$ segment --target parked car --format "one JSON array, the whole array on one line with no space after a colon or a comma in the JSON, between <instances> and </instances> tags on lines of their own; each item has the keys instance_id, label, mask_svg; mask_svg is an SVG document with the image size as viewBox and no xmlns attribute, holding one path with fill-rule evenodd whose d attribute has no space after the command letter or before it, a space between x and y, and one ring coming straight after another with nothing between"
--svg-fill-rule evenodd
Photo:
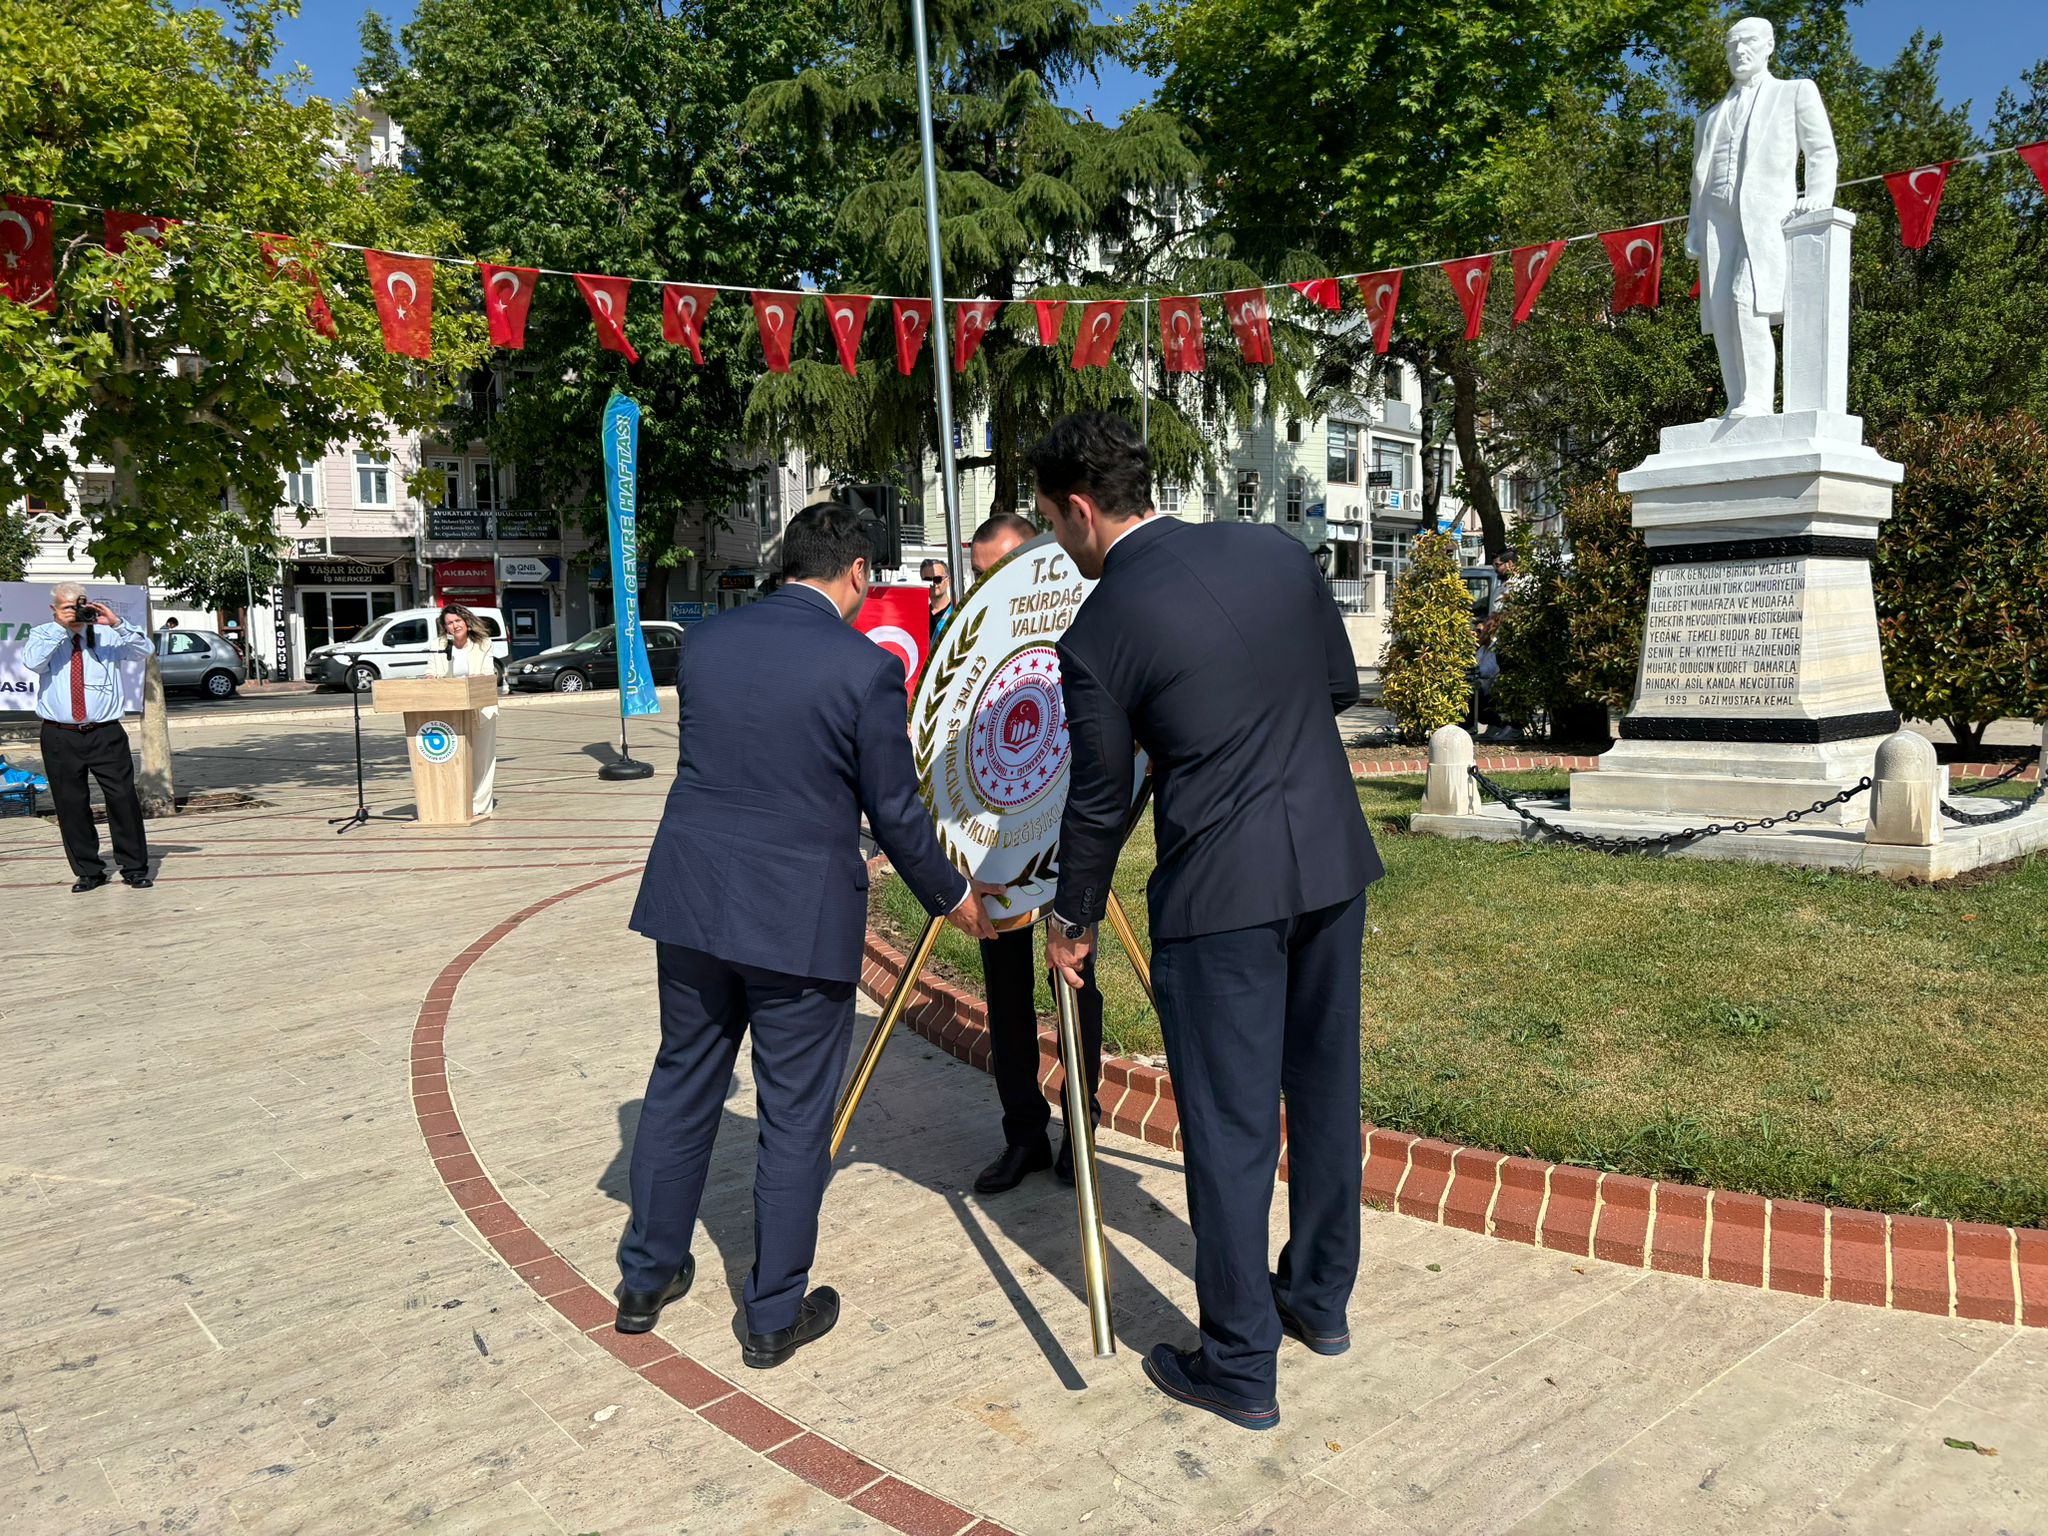
<instances>
[{"instance_id":1,"label":"parked car","mask_svg":"<svg viewBox=\"0 0 2048 1536\"><path fill-rule=\"evenodd\" d=\"M397 611L372 622L350 640L316 648L307 655L307 678L317 684L363 692L381 677L425 677L428 666L428 653L437 631L439 607L417 607ZM501 679L504 675L509 655L506 620L497 607L470 608L491 638L492 657Z\"/></svg>"},{"instance_id":2,"label":"parked car","mask_svg":"<svg viewBox=\"0 0 2048 1536\"><path fill-rule=\"evenodd\" d=\"M159 631L153 639L163 684L166 689L192 689L214 699L230 699L248 676L240 650L216 632L179 628Z\"/></svg>"},{"instance_id":3,"label":"parked car","mask_svg":"<svg viewBox=\"0 0 2048 1536\"><path fill-rule=\"evenodd\" d=\"M579 692L594 688L616 689L620 683L615 626L608 625L510 666L507 676L511 688L527 691ZM653 681L658 685L672 685L677 679L683 641L683 626L665 621L642 622Z\"/></svg>"}]
</instances>

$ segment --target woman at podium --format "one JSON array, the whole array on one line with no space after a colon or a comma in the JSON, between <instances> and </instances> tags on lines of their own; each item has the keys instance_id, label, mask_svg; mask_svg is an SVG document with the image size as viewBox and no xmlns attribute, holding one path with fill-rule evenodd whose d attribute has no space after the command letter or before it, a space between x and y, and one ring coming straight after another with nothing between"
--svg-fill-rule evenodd
<instances>
[{"instance_id":1,"label":"woman at podium","mask_svg":"<svg viewBox=\"0 0 2048 1536\"><path fill-rule=\"evenodd\" d=\"M492 675L495 669L490 637L467 607L456 603L444 606L438 617L438 637L428 650L428 675L432 677L458 677ZM484 767L476 782L473 815L487 816L492 808L495 771L495 724L499 709L494 704L479 711L477 725L472 734L471 750Z\"/></svg>"}]
</instances>

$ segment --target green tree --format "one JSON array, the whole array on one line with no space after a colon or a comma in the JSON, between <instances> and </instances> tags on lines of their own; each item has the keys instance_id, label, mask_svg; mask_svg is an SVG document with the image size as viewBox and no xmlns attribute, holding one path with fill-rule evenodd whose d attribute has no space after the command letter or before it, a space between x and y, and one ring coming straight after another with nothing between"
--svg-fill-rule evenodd
<instances>
[{"instance_id":1,"label":"green tree","mask_svg":"<svg viewBox=\"0 0 2048 1536\"><path fill-rule=\"evenodd\" d=\"M759 85L789 78L827 55L834 9L761 0L701 5L662 0L567 6L555 0L423 0L398 43L376 15L365 18L362 83L406 132L405 181L456 231L451 247L502 262L583 272L753 287L796 287L802 274L833 270L839 260L831 204L821 196L822 173L797 125L764 118L741 124L741 106ZM702 339L702 368L684 347L662 342L658 291L634 286L625 328L641 361L600 349L586 305L566 277L538 283L522 352L500 355L510 387L466 422L517 475L519 499L599 531L604 514L598 424L613 387L641 403L640 524L643 553L664 572L689 552L676 543L678 518L701 510L715 523L746 481L734 460L748 386L762 364L752 311L743 292L718 295ZM648 582L643 600L658 613L666 579Z\"/></svg>"},{"instance_id":2,"label":"green tree","mask_svg":"<svg viewBox=\"0 0 2048 1536\"><path fill-rule=\"evenodd\" d=\"M1112 127L1058 106L1056 93L1099 67L1117 34L1093 22L1083 0L940 0L928 7L943 279L947 296L1009 304L954 387L959 415L986 414L994 429L989 443L963 443L959 467L991 469L999 497L1022 482L1022 449L1062 413L1088 407L1139 411L1138 390L1151 388L1150 440L1161 477L1186 480L1212 456L1215 433L1199 424L1301 398L1291 369L1276 368L1270 381L1212 346L1209 373L1189 379L1144 378L1139 363L1148 313L1132 302L1119 335L1120 367L1072 371L1066 347L1039 347L1034 310L1016 300L1026 292L1072 300L1128 295L1135 286L1216 289L1253 283L1252 271L1207 247L1198 221L1176 222L1197 164L1169 115L1138 108ZM797 122L839 189L835 226L844 260L816 274L831 290L916 296L930 293L912 38L902 0L854 0L845 7L840 48L830 60L757 92L747 115L751 131ZM758 432L798 441L834 465L916 489L925 453L935 447L933 349L925 348L911 376L898 374L885 304L869 318L870 345L853 379L842 372L818 313L789 373L756 379L747 418ZM1076 302L1065 318L1065 340L1072 341L1081 316Z\"/></svg>"},{"instance_id":3,"label":"green tree","mask_svg":"<svg viewBox=\"0 0 2048 1536\"><path fill-rule=\"evenodd\" d=\"M1872 565L1889 692L1895 704L1914 717L1943 720L1964 747L1978 747L1988 724L2008 715L2036 721L2048 716L2048 432L2031 416L2015 413L1996 419L1950 416L1902 424L1880 441L1883 451L1906 465L1907 473Z\"/></svg>"},{"instance_id":4,"label":"green tree","mask_svg":"<svg viewBox=\"0 0 2048 1536\"><path fill-rule=\"evenodd\" d=\"M156 579L175 603L207 612L241 610L249 607L253 593L267 590L273 570L290 546L273 537L246 544L223 531L213 531L185 542L175 554L157 566Z\"/></svg>"},{"instance_id":5,"label":"green tree","mask_svg":"<svg viewBox=\"0 0 2048 1536\"><path fill-rule=\"evenodd\" d=\"M1471 595L1461 578L1457 542L1448 535L1431 534L1418 537L1411 546L1410 563L1396 581L1390 607L1386 648L1381 661L1383 703L1393 712L1405 739L1424 739L1441 726L1462 721L1470 714L1471 690L1470 672L1477 655Z\"/></svg>"},{"instance_id":6,"label":"green tree","mask_svg":"<svg viewBox=\"0 0 2048 1536\"><path fill-rule=\"evenodd\" d=\"M19 582L24 578L26 563L37 551L37 539L24 518L10 509L0 508L0 581Z\"/></svg>"},{"instance_id":7,"label":"green tree","mask_svg":"<svg viewBox=\"0 0 2048 1536\"><path fill-rule=\"evenodd\" d=\"M33 493L59 504L89 463L112 467L111 499L92 509L86 546L99 571L146 583L152 565L212 535L247 541L269 537L283 466L317 458L336 441L436 421L452 396L452 378L480 356L482 324L458 274L442 274L430 367L384 353L359 256L320 248L325 239L404 249L435 249L448 233L419 218L408 184L361 181L348 157L362 135L352 115L318 98L294 101L303 76L271 77L277 19L296 10L289 0L235 0L231 32L217 12L158 0L17 0L0 12L0 153L13 191L175 219L160 248L136 238L119 258L103 250L98 216L56 209L57 277L54 315L0 302L0 502ZM161 686L152 663L144 714L142 795L152 812L168 811L174 794ZM275 276L246 229L312 237L293 245L286 261L319 277L340 338L321 337L307 318L308 289L289 275Z\"/></svg>"}]
</instances>

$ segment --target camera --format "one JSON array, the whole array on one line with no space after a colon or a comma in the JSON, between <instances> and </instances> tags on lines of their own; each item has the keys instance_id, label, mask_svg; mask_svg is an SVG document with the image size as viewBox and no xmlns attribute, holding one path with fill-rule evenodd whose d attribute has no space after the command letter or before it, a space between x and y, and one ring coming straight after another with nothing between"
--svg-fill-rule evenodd
<instances>
[{"instance_id":1,"label":"camera","mask_svg":"<svg viewBox=\"0 0 2048 1536\"><path fill-rule=\"evenodd\" d=\"M102 610L87 598L81 597L73 605L74 620L79 623L90 624L101 622L104 616Z\"/></svg>"}]
</instances>

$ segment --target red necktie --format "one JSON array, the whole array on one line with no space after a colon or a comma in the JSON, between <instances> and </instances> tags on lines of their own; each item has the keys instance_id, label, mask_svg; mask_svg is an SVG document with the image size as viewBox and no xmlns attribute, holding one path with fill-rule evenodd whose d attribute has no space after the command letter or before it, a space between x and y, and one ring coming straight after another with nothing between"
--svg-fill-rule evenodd
<instances>
[{"instance_id":1,"label":"red necktie","mask_svg":"<svg viewBox=\"0 0 2048 1536\"><path fill-rule=\"evenodd\" d=\"M75 723L85 723L87 712L82 642L74 633L73 648L69 672L71 705Z\"/></svg>"}]
</instances>

